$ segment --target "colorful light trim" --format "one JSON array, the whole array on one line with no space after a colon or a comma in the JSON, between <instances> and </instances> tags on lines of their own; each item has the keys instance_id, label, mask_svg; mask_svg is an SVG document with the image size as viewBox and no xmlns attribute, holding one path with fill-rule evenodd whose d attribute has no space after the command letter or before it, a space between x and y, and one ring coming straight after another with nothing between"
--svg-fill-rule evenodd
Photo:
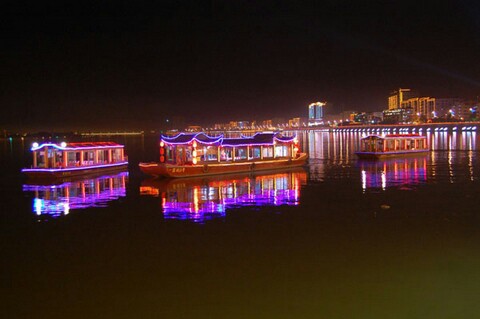
<instances>
[{"instance_id":1,"label":"colorful light trim","mask_svg":"<svg viewBox=\"0 0 480 319\"><path fill-rule=\"evenodd\" d=\"M253 143L235 144L229 144L227 140L226 143L224 139L224 142L223 140L221 146L226 147L224 146L233 147L238 147L257 146L272 146L277 145L276 142L287 143L292 141L294 139L286 141L284 140L280 140L274 137L272 143Z\"/></svg>"},{"instance_id":2,"label":"colorful light trim","mask_svg":"<svg viewBox=\"0 0 480 319\"><path fill-rule=\"evenodd\" d=\"M25 168L20 171L24 172L52 172L50 173L59 172L66 172L71 171L86 170L104 168L121 166L129 164L128 163L128 161L121 161L123 162L118 162L114 163L97 165L85 166L72 167L60 168L30 168L32 169Z\"/></svg>"},{"instance_id":3,"label":"colorful light trim","mask_svg":"<svg viewBox=\"0 0 480 319\"><path fill-rule=\"evenodd\" d=\"M202 144L210 145L215 144L219 142L223 139L223 135L212 137L204 133L190 134L180 133L173 137L170 137L162 135L161 138L161 142L162 140L165 144L176 145L188 144L194 141L195 141ZM177 139L182 136L186 136L187 135L192 135L192 137L190 140L182 142L174 142L171 140ZM212 139L215 140L210 142L202 141L202 140L197 138L197 137L201 135L202 135L208 138L208 139Z\"/></svg>"},{"instance_id":4,"label":"colorful light trim","mask_svg":"<svg viewBox=\"0 0 480 319\"><path fill-rule=\"evenodd\" d=\"M169 137L161 136L161 142L171 145L186 145L192 143L199 143L205 145L211 145L216 144L221 147L223 146L234 147L259 146L271 146L276 144L276 142L282 143L286 143L295 142L296 136L288 137L280 137L275 135L275 133L268 133L258 132L251 137L247 137L242 135L240 138L224 138L223 135L216 137L211 137L203 133L192 134L192 138L186 141L178 142L172 141L180 137L188 135L188 134L181 133L173 137ZM272 142L263 142L255 141L255 137L260 136L266 134L272 134ZM216 139L213 141L207 142L197 138L201 134L205 136L210 139ZM245 143L235 143L240 140L245 140Z\"/></svg>"},{"instance_id":5,"label":"colorful light trim","mask_svg":"<svg viewBox=\"0 0 480 319\"><path fill-rule=\"evenodd\" d=\"M52 143L45 143L40 145L39 146L37 142L32 145L31 151L36 151L42 149L46 147L52 147L61 150L69 151L78 150L82 150L103 149L111 149L124 148L124 145L119 144L111 145L86 146L72 147L66 147L68 146L63 147L60 145ZM35 144L37 144L36 148Z\"/></svg>"}]
</instances>

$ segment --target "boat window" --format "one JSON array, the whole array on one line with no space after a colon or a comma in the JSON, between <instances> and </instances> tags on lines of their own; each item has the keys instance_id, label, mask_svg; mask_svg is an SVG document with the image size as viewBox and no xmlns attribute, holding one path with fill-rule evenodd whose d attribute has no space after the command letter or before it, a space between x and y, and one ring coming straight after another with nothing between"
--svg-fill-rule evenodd
<instances>
[{"instance_id":1,"label":"boat window","mask_svg":"<svg viewBox=\"0 0 480 319\"><path fill-rule=\"evenodd\" d=\"M267 146L263 147L263 158L269 158L273 157L273 146Z\"/></svg>"},{"instance_id":2,"label":"boat window","mask_svg":"<svg viewBox=\"0 0 480 319\"><path fill-rule=\"evenodd\" d=\"M378 139L376 145L376 151L381 151L379 152L383 151L384 143L384 141L382 139Z\"/></svg>"},{"instance_id":3,"label":"boat window","mask_svg":"<svg viewBox=\"0 0 480 319\"><path fill-rule=\"evenodd\" d=\"M42 167L46 167L45 164L46 163L45 158L45 153L42 151L37 153L37 167L42 168Z\"/></svg>"},{"instance_id":4,"label":"boat window","mask_svg":"<svg viewBox=\"0 0 480 319\"><path fill-rule=\"evenodd\" d=\"M415 149L415 140L411 139L413 140L411 140L408 142L409 144L408 148L411 149Z\"/></svg>"},{"instance_id":5,"label":"boat window","mask_svg":"<svg viewBox=\"0 0 480 319\"><path fill-rule=\"evenodd\" d=\"M165 148L165 154L166 162L170 162L173 163L175 157L174 152L175 154L173 146L169 145L168 144Z\"/></svg>"},{"instance_id":6,"label":"boat window","mask_svg":"<svg viewBox=\"0 0 480 319\"><path fill-rule=\"evenodd\" d=\"M245 147L238 147L240 148L236 148L235 155L235 159L238 160L242 160L247 159L247 148Z\"/></svg>"},{"instance_id":7,"label":"boat window","mask_svg":"<svg viewBox=\"0 0 480 319\"><path fill-rule=\"evenodd\" d=\"M55 155L54 153L55 159L55 165L58 169L59 168L63 166L63 151L57 150L55 150Z\"/></svg>"},{"instance_id":8,"label":"boat window","mask_svg":"<svg viewBox=\"0 0 480 319\"><path fill-rule=\"evenodd\" d=\"M279 145L275 146L275 157L287 157L288 155L288 150L289 148L285 145Z\"/></svg>"},{"instance_id":9,"label":"boat window","mask_svg":"<svg viewBox=\"0 0 480 319\"><path fill-rule=\"evenodd\" d=\"M232 159L232 148L224 147L222 147L220 154L221 157L220 158L221 161L231 161Z\"/></svg>"},{"instance_id":10,"label":"boat window","mask_svg":"<svg viewBox=\"0 0 480 319\"><path fill-rule=\"evenodd\" d=\"M185 162L191 164L193 162L192 149L189 147L187 147L185 151Z\"/></svg>"},{"instance_id":11,"label":"boat window","mask_svg":"<svg viewBox=\"0 0 480 319\"><path fill-rule=\"evenodd\" d=\"M105 155L105 151L103 150L99 150L101 151L97 151L98 161L100 163L105 163L105 159L106 159Z\"/></svg>"},{"instance_id":12,"label":"boat window","mask_svg":"<svg viewBox=\"0 0 480 319\"><path fill-rule=\"evenodd\" d=\"M197 155L197 161L204 161L202 162L209 161L217 161L218 155L217 147L211 146L204 146L196 149Z\"/></svg>"},{"instance_id":13,"label":"boat window","mask_svg":"<svg viewBox=\"0 0 480 319\"><path fill-rule=\"evenodd\" d=\"M395 149L395 141L393 140L385 140L386 144L385 151L391 151Z\"/></svg>"},{"instance_id":14,"label":"boat window","mask_svg":"<svg viewBox=\"0 0 480 319\"><path fill-rule=\"evenodd\" d=\"M363 147L364 151L369 152L374 152L376 151L378 146L376 145L378 141L376 139L372 138L371 139L367 139L363 140Z\"/></svg>"},{"instance_id":15,"label":"boat window","mask_svg":"<svg viewBox=\"0 0 480 319\"><path fill-rule=\"evenodd\" d=\"M260 147L258 146L253 146L255 147L251 147L249 151L250 152L249 157L250 158L259 159L261 154Z\"/></svg>"},{"instance_id":16,"label":"boat window","mask_svg":"<svg viewBox=\"0 0 480 319\"><path fill-rule=\"evenodd\" d=\"M76 166L77 162L76 161L76 153L74 152L67 152L67 165L70 166Z\"/></svg>"},{"instance_id":17,"label":"boat window","mask_svg":"<svg viewBox=\"0 0 480 319\"><path fill-rule=\"evenodd\" d=\"M177 164L183 164L184 162L184 148L182 147L177 147L175 157L176 155L175 162Z\"/></svg>"},{"instance_id":18,"label":"boat window","mask_svg":"<svg viewBox=\"0 0 480 319\"><path fill-rule=\"evenodd\" d=\"M204 153L203 151L204 157L203 161L218 161L218 148L215 146L209 146L204 148Z\"/></svg>"},{"instance_id":19,"label":"boat window","mask_svg":"<svg viewBox=\"0 0 480 319\"><path fill-rule=\"evenodd\" d=\"M116 149L112 150L112 161L115 162L120 162L122 160L121 157L121 149Z\"/></svg>"}]
</instances>

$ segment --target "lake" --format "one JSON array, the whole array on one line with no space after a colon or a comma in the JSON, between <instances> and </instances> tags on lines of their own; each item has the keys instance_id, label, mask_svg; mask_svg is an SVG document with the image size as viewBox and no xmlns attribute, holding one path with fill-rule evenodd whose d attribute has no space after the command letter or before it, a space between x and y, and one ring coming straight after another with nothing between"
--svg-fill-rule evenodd
<instances>
[{"instance_id":1,"label":"lake","mask_svg":"<svg viewBox=\"0 0 480 319\"><path fill-rule=\"evenodd\" d=\"M130 162L128 171L43 185L24 179L19 170L31 164L29 149L33 141L25 139L0 140L1 240L2 312L6 318L475 318L480 311L477 298L480 294L480 201L478 137L475 132L455 135L448 132L432 133L429 138L433 151L425 156L360 162L353 154L361 135L357 132L311 132L300 135L303 146L310 154L309 165L304 169L253 175L241 175L171 181L151 179L138 171L138 161L158 160L157 137L117 137L109 139L124 144Z\"/></svg>"}]
</instances>

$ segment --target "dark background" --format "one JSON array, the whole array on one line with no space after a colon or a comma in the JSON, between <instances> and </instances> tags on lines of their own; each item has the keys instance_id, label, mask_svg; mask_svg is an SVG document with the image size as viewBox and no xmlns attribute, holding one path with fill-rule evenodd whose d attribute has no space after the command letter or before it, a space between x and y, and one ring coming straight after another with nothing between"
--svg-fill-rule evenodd
<instances>
[{"instance_id":1,"label":"dark background","mask_svg":"<svg viewBox=\"0 0 480 319\"><path fill-rule=\"evenodd\" d=\"M0 128L14 130L150 129L163 127L181 117L189 124L208 124L233 120L258 120L276 117L306 116L306 106L312 101L325 100L334 105L326 112L337 113L343 110L378 111L386 108L388 93L398 87L412 88L423 96L475 98L479 92L480 6L474 1L340 1L315 2L295 1L181 1L135 2L121 1L35 2L5 1L0 8Z\"/></svg>"}]
</instances>

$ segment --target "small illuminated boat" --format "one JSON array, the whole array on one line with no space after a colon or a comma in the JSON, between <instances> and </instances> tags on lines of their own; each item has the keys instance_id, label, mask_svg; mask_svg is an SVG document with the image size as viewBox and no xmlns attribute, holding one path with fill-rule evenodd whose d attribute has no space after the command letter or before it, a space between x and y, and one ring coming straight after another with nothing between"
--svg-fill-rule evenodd
<instances>
[{"instance_id":1,"label":"small illuminated boat","mask_svg":"<svg viewBox=\"0 0 480 319\"><path fill-rule=\"evenodd\" d=\"M81 175L121 170L126 168L128 164L128 160L124 153L124 146L113 142L91 142L69 143L62 142L61 144L49 143L42 144L34 143L31 149L33 156L33 164L31 168L25 168L21 171L30 178L62 178Z\"/></svg>"},{"instance_id":2,"label":"small illuminated boat","mask_svg":"<svg viewBox=\"0 0 480 319\"><path fill-rule=\"evenodd\" d=\"M304 165L307 159L307 154L299 152L298 142L296 137L283 136L279 133L263 132L250 137L228 138L221 136L210 137L204 133L189 134L181 133L173 137L162 136L160 143L160 162L146 163L139 163L141 171L149 175L157 177L170 177L174 178L202 176L264 171L296 167Z\"/></svg>"},{"instance_id":3,"label":"small illuminated boat","mask_svg":"<svg viewBox=\"0 0 480 319\"><path fill-rule=\"evenodd\" d=\"M430 152L428 145L426 136L415 134L390 134L385 136L373 135L366 136L360 140L360 150L354 153L360 158L365 159L376 159L388 157L401 156L420 154L424 154Z\"/></svg>"}]
</instances>

